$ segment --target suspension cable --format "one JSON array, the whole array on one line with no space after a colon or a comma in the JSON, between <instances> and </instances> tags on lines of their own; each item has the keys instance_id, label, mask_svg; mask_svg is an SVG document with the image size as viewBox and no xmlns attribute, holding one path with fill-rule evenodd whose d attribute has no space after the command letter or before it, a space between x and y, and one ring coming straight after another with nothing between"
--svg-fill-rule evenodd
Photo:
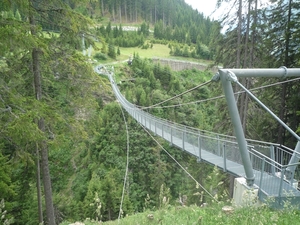
<instances>
[{"instance_id":1,"label":"suspension cable","mask_svg":"<svg viewBox=\"0 0 300 225\"><path fill-rule=\"evenodd\" d=\"M127 122L126 120L122 106L121 107L120 103L118 104L121 110L125 125L126 129L127 139L127 149L126 164L126 168L124 178L124 180L122 194L120 206L118 218L118 224L119 224L121 216L123 213L122 207L124 199L126 184L128 175L129 159L129 135Z\"/></svg>"},{"instance_id":2,"label":"suspension cable","mask_svg":"<svg viewBox=\"0 0 300 225\"><path fill-rule=\"evenodd\" d=\"M225 97L225 95L221 95L219 96L210 98L186 103L181 103L173 105L163 106L153 106L150 108L169 108L181 106L186 105L195 104L209 101L214 100ZM248 90L251 91L256 91L261 89L270 87L294 81L300 80L300 77L297 78L280 82L275 83L273 84L265 85L263 86L250 89ZM234 95L239 95L237 94L245 93L245 91L243 90L237 92L235 92Z\"/></svg>"},{"instance_id":3,"label":"suspension cable","mask_svg":"<svg viewBox=\"0 0 300 225\"><path fill-rule=\"evenodd\" d=\"M210 83L213 80L210 80L206 82L196 86L186 91L182 92L182 93L172 97L163 101L158 103L151 106L145 107L139 107L142 109L146 109L153 108L164 103L179 97L190 92L194 90L202 87Z\"/></svg>"},{"instance_id":4,"label":"suspension cable","mask_svg":"<svg viewBox=\"0 0 300 225\"><path fill-rule=\"evenodd\" d=\"M218 200L207 190L188 172L172 155L154 138L151 134L143 125L139 123L140 125L157 144L175 163L189 176L192 180L196 182L196 184L200 186L210 197L218 203Z\"/></svg>"}]
</instances>

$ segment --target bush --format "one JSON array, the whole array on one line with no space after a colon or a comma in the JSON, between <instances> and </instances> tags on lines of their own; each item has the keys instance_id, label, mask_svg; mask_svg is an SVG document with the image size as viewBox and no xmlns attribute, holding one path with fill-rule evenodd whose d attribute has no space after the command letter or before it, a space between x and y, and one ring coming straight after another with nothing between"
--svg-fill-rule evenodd
<instances>
[{"instance_id":1,"label":"bush","mask_svg":"<svg viewBox=\"0 0 300 225\"><path fill-rule=\"evenodd\" d=\"M98 60L107 60L107 56L105 54L101 53L96 53L94 56L95 59Z\"/></svg>"}]
</instances>

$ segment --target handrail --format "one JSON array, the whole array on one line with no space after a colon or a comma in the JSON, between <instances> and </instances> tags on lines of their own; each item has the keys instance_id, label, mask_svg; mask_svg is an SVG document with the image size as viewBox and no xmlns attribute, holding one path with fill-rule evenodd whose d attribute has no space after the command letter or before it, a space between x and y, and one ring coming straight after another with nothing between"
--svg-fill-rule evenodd
<instances>
[{"instance_id":1,"label":"handrail","mask_svg":"<svg viewBox=\"0 0 300 225\"><path fill-rule=\"evenodd\" d=\"M296 166L300 165L300 162L291 164L285 165L283 165L282 168L287 168L291 166Z\"/></svg>"},{"instance_id":2,"label":"handrail","mask_svg":"<svg viewBox=\"0 0 300 225\"><path fill-rule=\"evenodd\" d=\"M256 154L262 157L261 159L264 159L262 158L266 159L267 158L269 162L276 164L280 167L277 168L283 168L283 165L268 157L267 157L263 154L259 152L252 148L251 147L251 151Z\"/></svg>"},{"instance_id":3,"label":"handrail","mask_svg":"<svg viewBox=\"0 0 300 225\"><path fill-rule=\"evenodd\" d=\"M117 93L119 100L121 100L125 103L127 108L133 110L134 110L145 117L155 121L157 121L167 126L171 127L172 125L178 130L189 134L198 135L202 137L209 137L214 140L218 140L223 141L229 143L236 143L227 139L237 140L236 139L236 137L228 135L221 134L209 131L199 129L187 126L162 118L158 118L142 110L136 105L132 103L131 103L126 99L124 97L116 86L117 86L113 80L111 75L110 73L109 77L116 93ZM251 144L247 144L248 146L252 146L254 144L259 144L268 145L266 146L260 146L262 147L266 147L272 145L278 147L282 147L288 149L292 152L294 152L294 150L288 148L288 147L275 143L256 140L250 139L246 139L247 142L251 142ZM205 134L215 135L219 138L212 137Z\"/></svg>"},{"instance_id":4,"label":"handrail","mask_svg":"<svg viewBox=\"0 0 300 225\"><path fill-rule=\"evenodd\" d=\"M198 132L202 132L214 135L218 135L219 138L229 138L236 139L236 137L234 136L223 134L218 133L210 131L204 130L199 129L188 126L183 125L163 118L157 118L146 112L145 112L139 108L139 106L129 102L122 95L117 87L115 87L116 92L118 92L120 99L121 97L123 101L127 103L128 104L126 104L129 109L137 110L138 108L144 115L144 116L152 118L155 120L165 122L169 124L170 123L176 126L178 130L180 127L182 132L183 131L188 132L193 134L193 131ZM246 137L246 141L248 142L260 144L271 145L278 147L282 146L284 145L282 145L275 143L262 141L258 140L248 139ZM116 84L114 83L112 84L116 86ZM289 148L285 146L283 147L285 148ZM293 150L291 149L291 151L295 151ZM112 76L110 75L109 75L110 77Z\"/></svg>"}]
</instances>

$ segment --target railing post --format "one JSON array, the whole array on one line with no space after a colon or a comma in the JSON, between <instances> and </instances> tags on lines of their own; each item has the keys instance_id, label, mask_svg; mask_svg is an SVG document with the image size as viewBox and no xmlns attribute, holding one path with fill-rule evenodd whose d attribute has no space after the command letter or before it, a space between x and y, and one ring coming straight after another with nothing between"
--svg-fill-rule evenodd
<instances>
[{"instance_id":1,"label":"railing post","mask_svg":"<svg viewBox=\"0 0 300 225\"><path fill-rule=\"evenodd\" d=\"M223 163L224 161L224 166L223 171L226 172L227 171L226 160L226 146L224 142L223 147L223 161L224 159Z\"/></svg>"},{"instance_id":2,"label":"railing post","mask_svg":"<svg viewBox=\"0 0 300 225\"><path fill-rule=\"evenodd\" d=\"M280 184L279 189L278 198L279 196L279 203L281 206L281 200L282 202L281 198L282 192L282 186L285 174L286 168L283 168L281 172Z\"/></svg>"},{"instance_id":3,"label":"railing post","mask_svg":"<svg viewBox=\"0 0 300 225\"><path fill-rule=\"evenodd\" d=\"M185 131L186 130L182 131L182 149L185 150Z\"/></svg>"},{"instance_id":4,"label":"railing post","mask_svg":"<svg viewBox=\"0 0 300 225\"><path fill-rule=\"evenodd\" d=\"M262 159L262 164L261 173L260 180L259 189L263 189L262 188L263 174L265 169L265 158Z\"/></svg>"},{"instance_id":5,"label":"railing post","mask_svg":"<svg viewBox=\"0 0 300 225\"><path fill-rule=\"evenodd\" d=\"M164 126L162 122L161 126L162 124L162 138L164 138Z\"/></svg>"},{"instance_id":6,"label":"railing post","mask_svg":"<svg viewBox=\"0 0 300 225\"><path fill-rule=\"evenodd\" d=\"M280 148L277 147L277 152L280 152L280 164L283 165L284 157L284 151Z\"/></svg>"},{"instance_id":7,"label":"railing post","mask_svg":"<svg viewBox=\"0 0 300 225\"><path fill-rule=\"evenodd\" d=\"M275 174L275 157L274 146L272 145L270 145L270 157L273 161L271 165L271 172L274 176Z\"/></svg>"},{"instance_id":8,"label":"railing post","mask_svg":"<svg viewBox=\"0 0 300 225\"><path fill-rule=\"evenodd\" d=\"M217 135L217 136L218 149L218 153L219 157L221 154L221 149L219 135Z\"/></svg>"},{"instance_id":9,"label":"railing post","mask_svg":"<svg viewBox=\"0 0 300 225\"><path fill-rule=\"evenodd\" d=\"M155 134L157 134L157 129L156 120L154 124L155 126Z\"/></svg>"},{"instance_id":10,"label":"railing post","mask_svg":"<svg viewBox=\"0 0 300 225\"><path fill-rule=\"evenodd\" d=\"M200 131L199 130L198 139L198 147L199 155L198 162L200 162L202 160L201 155L201 148L202 148L201 144L202 146L201 139Z\"/></svg>"},{"instance_id":11,"label":"railing post","mask_svg":"<svg viewBox=\"0 0 300 225\"><path fill-rule=\"evenodd\" d=\"M171 125L171 138L170 136L171 140L171 144L173 144L173 127Z\"/></svg>"}]
</instances>

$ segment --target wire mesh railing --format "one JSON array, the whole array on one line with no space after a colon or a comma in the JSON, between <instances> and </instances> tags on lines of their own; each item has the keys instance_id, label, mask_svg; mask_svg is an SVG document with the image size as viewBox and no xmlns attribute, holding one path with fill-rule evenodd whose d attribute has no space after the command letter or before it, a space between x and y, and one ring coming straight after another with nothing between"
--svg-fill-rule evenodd
<instances>
[{"instance_id":1,"label":"wire mesh railing","mask_svg":"<svg viewBox=\"0 0 300 225\"><path fill-rule=\"evenodd\" d=\"M169 121L164 119L158 118L140 109L133 104L127 101L120 92L117 86L110 76L112 86L118 100L129 114L145 127L172 144L182 149L195 156L200 160L202 159L204 154L211 154L212 157L219 157L221 162L218 166L222 168L225 171L229 170L228 164L231 162L241 165L243 165L242 159L239 151L239 147L235 137L196 129ZM266 193L271 196L281 196L287 193L293 193L297 190L295 177L288 181L285 178L284 173L288 165L287 165L294 151L284 146L281 146L277 144L247 139L247 144L252 165L255 177L255 183L261 191ZM231 174L236 172L231 167ZM241 174L235 173L240 176Z\"/></svg>"}]
</instances>

